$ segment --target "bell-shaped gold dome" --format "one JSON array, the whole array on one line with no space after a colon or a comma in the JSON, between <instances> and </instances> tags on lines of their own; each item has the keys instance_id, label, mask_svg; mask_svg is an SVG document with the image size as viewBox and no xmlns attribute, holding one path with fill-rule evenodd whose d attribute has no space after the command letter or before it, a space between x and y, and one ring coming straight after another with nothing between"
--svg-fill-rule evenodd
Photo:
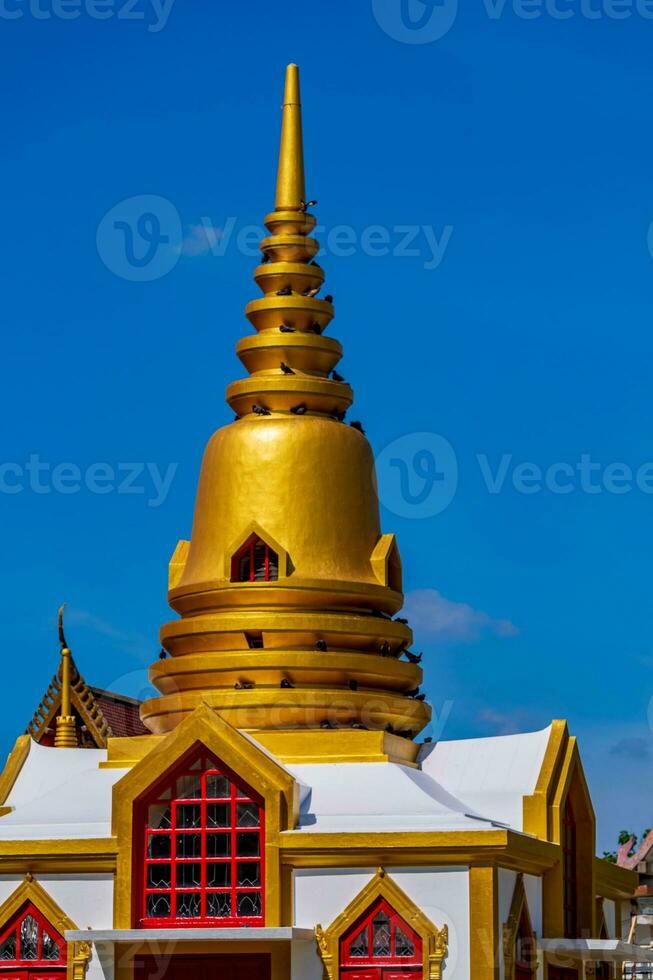
<instances>
[{"instance_id":1,"label":"bell-shaped gold dome","mask_svg":"<svg viewBox=\"0 0 653 980\"><path fill-rule=\"evenodd\" d=\"M204 700L238 727L254 730L353 727L392 731L412 738L430 720L430 708L407 694L419 687L422 677L420 666L400 659L413 637L406 622L392 619L402 605L401 564L394 536L381 534L373 454L361 429L347 425L344 417L353 399L352 389L334 370L342 355L340 343L323 335L335 315L331 298L319 298L326 276L314 258L320 247L310 235L316 223L305 194L298 68L292 64L287 70L276 208L265 220L270 236L260 244L264 259L254 276L264 296L248 305L245 313L257 333L240 341L236 350L250 376L229 386L226 397L238 418L211 438L202 463L191 542L179 542L170 566L170 605L182 617L162 627L161 642L171 656L152 666L151 679L162 695L143 704L142 719L155 732L166 732Z\"/></svg>"}]
</instances>

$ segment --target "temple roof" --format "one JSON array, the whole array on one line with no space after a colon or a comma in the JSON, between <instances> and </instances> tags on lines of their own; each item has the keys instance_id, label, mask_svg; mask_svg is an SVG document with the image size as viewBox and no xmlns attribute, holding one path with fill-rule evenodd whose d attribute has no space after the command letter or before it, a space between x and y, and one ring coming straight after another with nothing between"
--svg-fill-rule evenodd
<instances>
[{"instance_id":1,"label":"temple roof","mask_svg":"<svg viewBox=\"0 0 653 980\"><path fill-rule=\"evenodd\" d=\"M149 734L140 719L140 702L132 698L100 688L88 686L71 657L71 702L77 725L79 744L84 748L106 749L107 738ZM46 745L53 745L56 717L61 711L62 691L61 668L53 677L27 728L27 733L37 742Z\"/></svg>"}]
</instances>

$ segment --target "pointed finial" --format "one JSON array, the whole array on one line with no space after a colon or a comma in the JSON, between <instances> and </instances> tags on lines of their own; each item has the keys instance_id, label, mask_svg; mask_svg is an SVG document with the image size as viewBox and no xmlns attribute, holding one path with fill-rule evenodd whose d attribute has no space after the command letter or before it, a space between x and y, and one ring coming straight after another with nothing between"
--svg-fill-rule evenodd
<instances>
[{"instance_id":1,"label":"pointed finial","mask_svg":"<svg viewBox=\"0 0 653 980\"><path fill-rule=\"evenodd\" d=\"M55 747L66 748L77 748L78 742L75 717L72 713L72 701L71 652L67 644L64 631L63 619L65 603L58 610L58 633L61 650L61 664L60 668L61 682L61 698L60 715L56 717Z\"/></svg>"},{"instance_id":2,"label":"pointed finial","mask_svg":"<svg viewBox=\"0 0 653 980\"><path fill-rule=\"evenodd\" d=\"M277 211L290 210L299 210L306 196L305 187L302 127L299 69L297 65L291 64L287 66L283 110L281 143L277 184L276 207Z\"/></svg>"}]
</instances>

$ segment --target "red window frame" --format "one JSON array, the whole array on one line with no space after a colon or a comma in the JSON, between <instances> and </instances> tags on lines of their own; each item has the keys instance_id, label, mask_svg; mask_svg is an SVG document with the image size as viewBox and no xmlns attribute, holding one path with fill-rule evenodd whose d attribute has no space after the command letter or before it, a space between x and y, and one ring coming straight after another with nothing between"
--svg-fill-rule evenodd
<instances>
[{"instance_id":1,"label":"red window frame","mask_svg":"<svg viewBox=\"0 0 653 980\"><path fill-rule=\"evenodd\" d=\"M279 558L276 552L261 538L254 533L232 558L231 580L235 582L248 582L263 581L268 582L278 580ZM256 550L263 548L263 578L256 578Z\"/></svg>"},{"instance_id":2,"label":"red window frame","mask_svg":"<svg viewBox=\"0 0 653 980\"><path fill-rule=\"evenodd\" d=\"M571 799L567 796L563 812L562 831L563 871L563 899L565 938L576 938L578 930L577 862L577 830L575 816Z\"/></svg>"},{"instance_id":3,"label":"red window frame","mask_svg":"<svg viewBox=\"0 0 653 980\"><path fill-rule=\"evenodd\" d=\"M515 980L530 980L535 976L537 968L537 958L535 944L535 938L530 928L530 924L525 909L523 909L515 942Z\"/></svg>"},{"instance_id":4,"label":"red window frame","mask_svg":"<svg viewBox=\"0 0 653 980\"><path fill-rule=\"evenodd\" d=\"M63 937L33 903L27 901L9 921L0 932L0 948L12 933L16 933L16 959L0 959L0 975L7 972L28 971L46 972L58 968L65 968L67 964L67 945ZM26 959L21 956L22 951L20 939L21 925L28 916L32 916L38 925L37 942L37 958ZM59 955L57 959L51 959L43 958L43 931L58 945Z\"/></svg>"},{"instance_id":5,"label":"red window frame","mask_svg":"<svg viewBox=\"0 0 653 980\"><path fill-rule=\"evenodd\" d=\"M423 968L423 945L420 937L384 898L380 898L370 907L344 935L340 942L340 969L348 971L346 975L352 978L351 970L357 971L363 976L371 970L396 971L419 977ZM391 945L389 956L374 956L374 921L380 913L384 913L390 921ZM398 926L413 946L413 954L408 956L398 956L395 951ZM366 929L368 956L352 955L352 946Z\"/></svg>"},{"instance_id":6,"label":"red window frame","mask_svg":"<svg viewBox=\"0 0 653 980\"><path fill-rule=\"evenodd\" d=\"M140 828L140 840L134 854L140 866L134 869L140 885L136 918L138 925L144 928L195 927L199 924L212 927L263 926L265 921L265 812L263 799L244 783L229 769L204 750L192 755L157 784L138 805L136 827ZM148 914L148 906L158 896L169 899L169 914ZM259 914L238 914L240 901L258 901ZM229 914L214 915L209 903L229 902ZM199 914L179 915L179 904L197 907ZM259 884L239 884L239 875L247 875ZM200 789L184 794L179 783L190 789L193 781ZM193 881L184 883L184 866ZM258 819L258 825L247 826L252 819ZM158 820L162 826L149 826Z\"/></svg>"}]
</instances>

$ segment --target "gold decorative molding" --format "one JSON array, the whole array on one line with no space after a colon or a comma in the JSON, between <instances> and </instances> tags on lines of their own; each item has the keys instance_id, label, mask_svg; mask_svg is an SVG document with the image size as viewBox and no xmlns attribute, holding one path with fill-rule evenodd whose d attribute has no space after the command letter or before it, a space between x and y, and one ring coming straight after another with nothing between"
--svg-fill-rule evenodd
<instances>
[{"instance_id":1,"label":"gold decorative molding","mask_svg":"<svg viewBox=\"0 0 653 980\"><path fill-rule=\"evenodd\" d=\"M340 980L340 941L345 934L368 909L380 898L384 898L397 914L419 935L423 945L423 980L441 980L443 963L448 954L448 924L438 929L392 879L383 868L379 868L376 874L347 907L325 931L319 923L316 927L316 939L319 953L324 966L325 980Z\"/></svg>"},{"instance_id":2,"label":"gold decorative molding","mask_svg":"<svg viewBox=\"0 0 653 980\"><path fill-rule=\"evenodd\" d=\"M525 912L527 920L529 933L534 943L535 937L522 874L518 874L516 881L508 917L503 926L503 947L505 980L515 980L515 957L516 943L522 918Z\"/></svg>"},{"instance_id":3,"label":"gold decorative molding","mask_svg":"<svg viewBox=\"0 0 653 980\"><path fill-rule=\"evenodd\" d=\"M11 808L4 806L15 783L29 754L30 749L31 739L29 735L23 735L18 737L14 746L8 757L3 771L0 777L0 806L2 810L2 814L11 812Z\"/></svg>"},{"instance_id":4,"label":"gold decorative molding","mask_svg":"<svg viewBox=\"0 0 653 980\"><path fill-rule=\"evenodd\" d=\"M78 670L74 658L70 654L70 696L71 708L75 709L87 729L92 740L97 748L106 748L108 738L112 737L113 733L97 702L93 693ZM27 734L37 742L41 740L47 729L53 727L58 714L61 710L63 690L60 669L49 685L27 728Z\"/></svg>"},{"instance_id":5,"label":"gold decorative molding","mask_svg":"<svg viewBox=\"0 0 653 980\"><path fill-rule=\"evenodd\" d=\"M34 905L61 935L68 930L77 930L77 926L61 908L29 871L25 876L25 880L18 886L0 906L0 929L10 921L17 912L28 902Z\"/></svg>"},{"instance_id":6,"label":"gold decorative molding","mask_svg":"<svg viewBox=\"0 0 653 980\"><path fill-rule=\"evenodd\" d=\"M132 860L134 841L134 806L163 775L174 769L179 760L197 748L203 747L255 789L265 802L265 849L266 853L265 892L266 926L273 927L282 925L281 869L279 851L279 841L281 833L294 827L298 818L299 806L299 789L293 777L251 739L235 729L204 703L167 737L157 741L155 748L132 768L113 788L112 818L118 853L114 908L115 928L131 928L134 923L134 896L132 890Z\"/></svg>"},{"instance_id":7,"label":"gold decorative molding","mask_svg":"<svg viewBox=\"0 0 653 980\"><path fill-rule=\"evenodd\" d=\"M92 947L91 943L84 941L79 941L72 944L72 948L69 954L68 975L68 980L85 980L86 975L92 956Z\"/></svg>"}]
</instances>

